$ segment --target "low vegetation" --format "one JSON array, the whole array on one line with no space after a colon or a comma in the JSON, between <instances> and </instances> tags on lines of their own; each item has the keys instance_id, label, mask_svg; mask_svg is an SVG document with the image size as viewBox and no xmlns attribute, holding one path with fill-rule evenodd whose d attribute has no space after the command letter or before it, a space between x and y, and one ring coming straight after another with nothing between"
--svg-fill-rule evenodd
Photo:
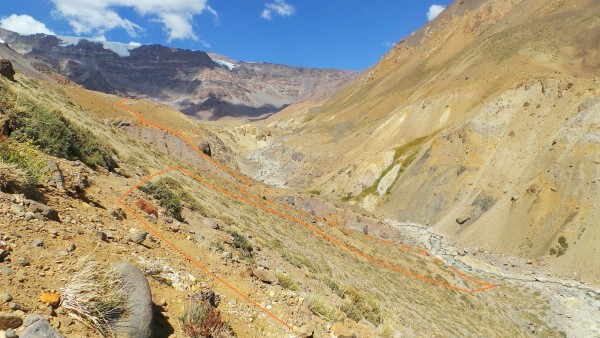
<instances>
[{"instance_id":1,"label":"low vegetation","mask_svg":"<svg viewBox=\"0 0 600 338\"><path fill-rule=\"evenodd\" d=\"M232 244L235 248L239 249L244 257L252 257L253 255L253 249L252 245L248 242L245 236L241 234L234 230L228 230L227 233L228 233L232 236L233 240Z\"/></svg>"},{"instance_id":2,"label":"low vegetation","mask_svg":"<svg viewBox=\"0 0 600 338\"><path fill-rule=\"evenodd\" d=\"M18 156L10 148L19 143L26 144L30 155L37 150L49 155L72 160L79 160L92 168L103 167L109 170L114 170L117 165L113 157L114 150L96 138L90 130L78 126L71 122L58 110L37 102L29 97L16 94L2 82L0 86L0 110L4 116L2 128L2 133L9 138L4 139L0 148L0 155L4 160L15 164L25 171L34 171L39 169L35 165L28 167L35 160L23 153ZM34 172L33 179L37 178Z\"/></svg>"},{"instance_id":3,"label":"low vegetation","mask_svg":"<svg viewBox=\"0 0 600 338\"><path fill-rule=\"evenodd\" d=\"M182 331L189 337L196 338L224 338L235 337L235 335L228 323L222 320L220 311L215 308L207 301L192 301L184 310L183 314L179 318Z\"/></svg>"},{"instance_id":4,"label":"low vegetation","mask_svg":"<svg viewBox=\"0 0 600 338\"><path fill-rule=\"evenodd\" d=\"M277 276L279 283L282 287L288 290L294 291L298 291L299 289L299 285L297 281L292 278L292 277L285 274L282 274L278 273Z\"/></svg>"},{"instance_id":5,"label":"low vegetation","mask_svg":"<svg viewBox=\"0 0 600 338\"><path fill-rule=\"evenodd\" d=\"M556 255L556 257L559 257L565 254L569 246L565 237L564 236L560 236L557 240L558 244L551 248L549 252L552 255Z\"/></svg>"},{"instance_id":6,"label":"low vegetation","mask_svg":"<svg viewBox=\"0 0 600 338\"><path fill-rule=\"evenodd\" d=\"M182 220L181 212L183 208L179 197L171 188L164 179L159 179L156 183L148 182L141 186L140 190L148 194L157 200L161 206L167 210L168 215L173 217L179 220Z\"/></svg>"}]
</instances>

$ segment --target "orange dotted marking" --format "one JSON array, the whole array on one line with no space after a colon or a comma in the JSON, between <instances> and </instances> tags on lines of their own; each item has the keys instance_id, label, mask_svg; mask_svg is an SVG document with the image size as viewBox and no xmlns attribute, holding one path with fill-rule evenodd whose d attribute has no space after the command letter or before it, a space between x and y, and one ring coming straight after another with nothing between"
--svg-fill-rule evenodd
<instances>
[{"instance_id":1,"label":"orange dotted marking","mask_svg":"<svg viewBox=\"0 0 600 338\"><path fill-rule=\"evenodd\" d=\"M126 197L146 182L154 178L172 171L178 171L194 179L205 186L233 198L255 206L259 208L294 222L323 237L333 243L367 260L400 273L431 283L466 293L474 293L494 288L494 285L475 280L465 275L453 267L447 267L452 271L469 281L482 286L481 288L470 290L462 288L402 269L372 257L348 245L299 219L247 198L235 194L225 189L210 183L198 176L178 166L174 166L146 177L120 197L117 201L128 212L144 225L158 238L171 248L207 274L224 285L287 328L291 330L292 326L256 302L229 283L208 270L205 266L186 253L164 237L150 224L127 205L123 201ZM197 153L206 160L243 182L246 186L250 186L250 181L241 175L220 164L202 152L190 141L185 138L180 132L145 121L143 115L125 106L126 98L117 103L120 108L138 117L138 122L173 134L179 137ZM412 247L400 244L400 247L411 250ZM254 195L254 199L263 201L262 197ZM297 212L304 215L309 213L298 209ZM343 229L347 233L356 232L350 229ZM425 250L419 250L419 252L429 255ZM282 208L288 209L290 208L282 204ZM335 223L328 221L333 227Z\"/></svg>"}]
</instances>

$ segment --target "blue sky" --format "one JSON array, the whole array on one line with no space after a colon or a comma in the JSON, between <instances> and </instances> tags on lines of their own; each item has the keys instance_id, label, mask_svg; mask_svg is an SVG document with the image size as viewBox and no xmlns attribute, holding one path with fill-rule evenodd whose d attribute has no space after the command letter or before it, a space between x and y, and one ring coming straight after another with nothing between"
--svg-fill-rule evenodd
<instances>
[{"instance_id":1,"label":"blue sky","mask_svg":"<svg viewBox=\"0 0 600 338\"><path fill-rule=\"evenodd\" d=\"M308 67L362 70L372 66L394 43L422 26L445 6L452 0L228 0L0 0L0 26L25 33L42 32L63 35L93 37L127 43L132 41L144 44L155 43L182 48L202 50L223 54L240 61L261 61Z\"/></svg>"}]
</instances>

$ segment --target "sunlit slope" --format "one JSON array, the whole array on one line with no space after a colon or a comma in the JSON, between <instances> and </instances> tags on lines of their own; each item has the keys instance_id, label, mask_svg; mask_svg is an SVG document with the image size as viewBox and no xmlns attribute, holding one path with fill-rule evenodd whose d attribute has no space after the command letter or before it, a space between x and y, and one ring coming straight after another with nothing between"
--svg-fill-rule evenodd
<instances>
[{"instance_id":1,"label":"sunlit slope","mask_svg":"<svg viewBox=\"0 0 600 338\"><path fill-rule=\"evenodd\" d=\"M599 159L600 61L600 3L595 1L455 1L436 19L400 42L357 82L321 106L297 116L272 116L265 125L286 134L285 145L304 155L302 169L284 173L291 184L358 204L396 219L425 223L470 244L533 257L545 256L550 263L566 271L585 271L591 276L600 272L600 263L589 261L600 235L598 197L600 170ZM566 251L557 241L562 236L566 237Z\"/></svg>"}]
</instances>

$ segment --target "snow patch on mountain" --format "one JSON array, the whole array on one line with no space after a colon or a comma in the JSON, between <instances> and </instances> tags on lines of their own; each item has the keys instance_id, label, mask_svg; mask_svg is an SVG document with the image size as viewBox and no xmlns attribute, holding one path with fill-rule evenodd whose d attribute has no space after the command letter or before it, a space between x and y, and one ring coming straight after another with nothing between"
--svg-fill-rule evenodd
<instances>
[{"instance_id":1,"label":"snow patch on mountain","mask_svg":"<svg viewBox=\"0 0 600 338\"><path fill-rule=\"evenodd\" d=\"M237 65L233 64L233 63L218 59L212 59L214 62L224 67L230 69L228 70L232 70L237 67L235 66Z\"/></svg>"},{"instance_id":2,"label":"snow patch on mountain","mask_svg":"<svg viewBox=\"0 0 600 338\"><path fill-rule=\"evenodd\" d=\"M111 50L117 54L122 57L128 56L130 55L130 51L138 47L142 46L142 44L133 41L128 43L128 44L116 42L107 41L96 39L82 38L78 37L64 36L57 36L62 41L61 46L76 45L82 40L87 40L92 42L101 43L105 49Z\"/></svg>"}]
</instances>

